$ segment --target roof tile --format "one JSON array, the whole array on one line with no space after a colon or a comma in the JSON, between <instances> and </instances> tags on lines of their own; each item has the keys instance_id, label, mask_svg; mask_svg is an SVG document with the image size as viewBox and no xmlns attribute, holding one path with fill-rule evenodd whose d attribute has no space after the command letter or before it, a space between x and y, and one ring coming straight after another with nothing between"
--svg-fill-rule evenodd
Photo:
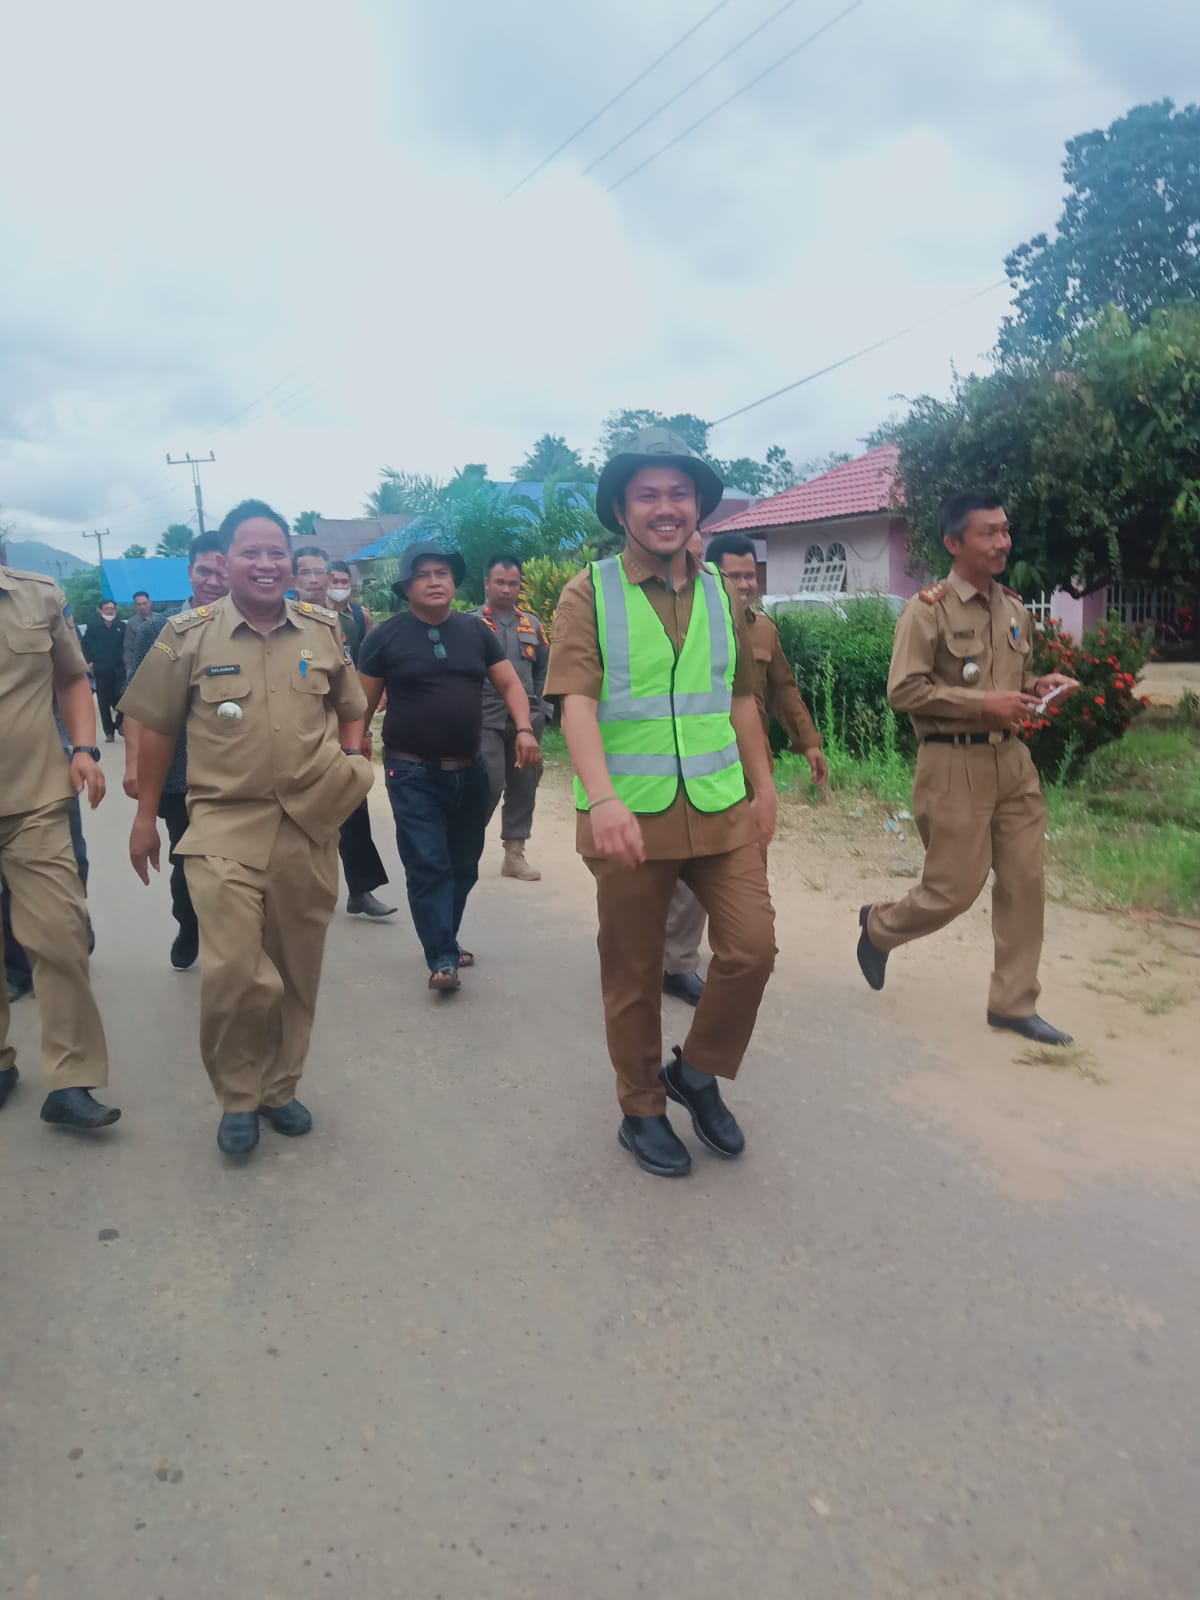
<instances>
[{"instance_id":1,"label":"roof tile","mask_svg":"<svg viewBox=\"0 0 1200 1600\"><path fill-rule=\"evenodd\" d=\"M880 446L805 483L765 500L730 518L709 524L704 531L712 534L761 528L773 528L887 511L892 507L894 494L903 488L898 484L899 452L895 445Z\"/></svg>"}]
</instances>

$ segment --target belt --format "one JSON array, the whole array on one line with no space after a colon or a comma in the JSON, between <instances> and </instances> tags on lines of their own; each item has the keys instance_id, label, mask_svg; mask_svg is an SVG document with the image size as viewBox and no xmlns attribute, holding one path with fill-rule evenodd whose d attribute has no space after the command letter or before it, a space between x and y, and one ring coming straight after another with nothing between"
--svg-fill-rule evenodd
<instances>
[{"instance_id":1,"label":"belt","mask_svg":"<svg viewBox=\"0 0 1200 1600\"><path fill-rule=\"evenodd\" d=\"M434 769L446 771L464 770L475 765L477 757L463 758L432 758L409 752L391 749L384 747L384 759L409 761Z\"/></svg>"},{"instance_id":2,"label":"belt","mask_svg":"<svg viewBox=\"0 0 1200 1600\"><path fill-rule=\"evenodd\" d=\"M996 745L1007 741L1013 736L1010 731L995 730L988 732L966 733L957 734L947 733L937 733L924 736L921 742L926 744L975 745Z\"/></svg>"}]
</instances>

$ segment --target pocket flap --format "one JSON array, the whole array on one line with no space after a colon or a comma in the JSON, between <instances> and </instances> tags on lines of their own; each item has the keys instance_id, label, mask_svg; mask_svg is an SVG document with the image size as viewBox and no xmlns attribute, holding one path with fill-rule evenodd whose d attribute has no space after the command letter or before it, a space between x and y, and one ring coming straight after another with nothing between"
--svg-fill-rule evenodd
<instances>
[{"instance_id":1,"label":"pocket flap","mask_svg":"<svg viewBox=\"0 0 1200 1600\"><path fill-rule=\"evenodd\" d=\"M45 652L51 649L51 636L48 624L20 626L5 632L4 637L13 651L20 654Z\"/></svg>"},{"instance_id":2,"label":"pocket flap","mask_svg":"<svg viewBox=\"0 0 1200 1600\"><path fill-rule=\"evenodd\" d=\"M217 676L202 676L199 681L199 692L201 700L207 703L218 703L229 700L240 700L250 693L249 680L238 675L221 675Z\"/></svg>"}]
</instances>

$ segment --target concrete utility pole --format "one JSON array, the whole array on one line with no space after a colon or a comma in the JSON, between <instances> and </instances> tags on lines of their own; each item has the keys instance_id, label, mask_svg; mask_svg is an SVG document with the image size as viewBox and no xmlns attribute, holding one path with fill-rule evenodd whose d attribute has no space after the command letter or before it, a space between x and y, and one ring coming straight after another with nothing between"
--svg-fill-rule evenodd
<instances>
[{"instance_id":1,"label":"concrete utility pole","mask_svg":"<svg viewBox=\"0 0 1200 1600\"><path fill-rule=\"evenodd\" d=\"M166 457L167 464L176 465L191 465L198 521L198 533L203 534L205 530L200 474L200 465L216 462L214 453L210 450L208 458L192 458L188 452L183 458L175 459L168 453Z\"/></svg>"},{"instance_id":2,"label":"concrete utility pole","mask_svg":"<svg viewBox=\"0 0 1200 1600\"><path fill-rule=\"evenodd\" d=\"M103 568L103 539L111 536L110 530L106 528L103 532L96 530L90 533L83 532L82 537L89 538L94 538L97 542L99 567Z\"/></svg>"}]
</instances>

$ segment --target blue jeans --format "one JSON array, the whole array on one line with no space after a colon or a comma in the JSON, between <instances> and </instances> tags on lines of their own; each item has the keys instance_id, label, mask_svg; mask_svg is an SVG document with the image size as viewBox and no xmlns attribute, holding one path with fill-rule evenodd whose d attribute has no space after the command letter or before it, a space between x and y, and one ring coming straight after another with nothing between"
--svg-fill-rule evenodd
<instances>
[{"instance_id":1,"label":"blue jeans","mask_svg":"<svg viewBox=\"0 0 1200 1600\"><path fill-rule=\"evenodd\" d=\"M406 872L407 896L412 917L430 972L459 966L458 933L467 898L478 877L478 865L483 849L489 802L488 774L481 758L468 768L446 771L385 755L386 783L395 821L398 850Z\"/></svg>"}]
</instances>

